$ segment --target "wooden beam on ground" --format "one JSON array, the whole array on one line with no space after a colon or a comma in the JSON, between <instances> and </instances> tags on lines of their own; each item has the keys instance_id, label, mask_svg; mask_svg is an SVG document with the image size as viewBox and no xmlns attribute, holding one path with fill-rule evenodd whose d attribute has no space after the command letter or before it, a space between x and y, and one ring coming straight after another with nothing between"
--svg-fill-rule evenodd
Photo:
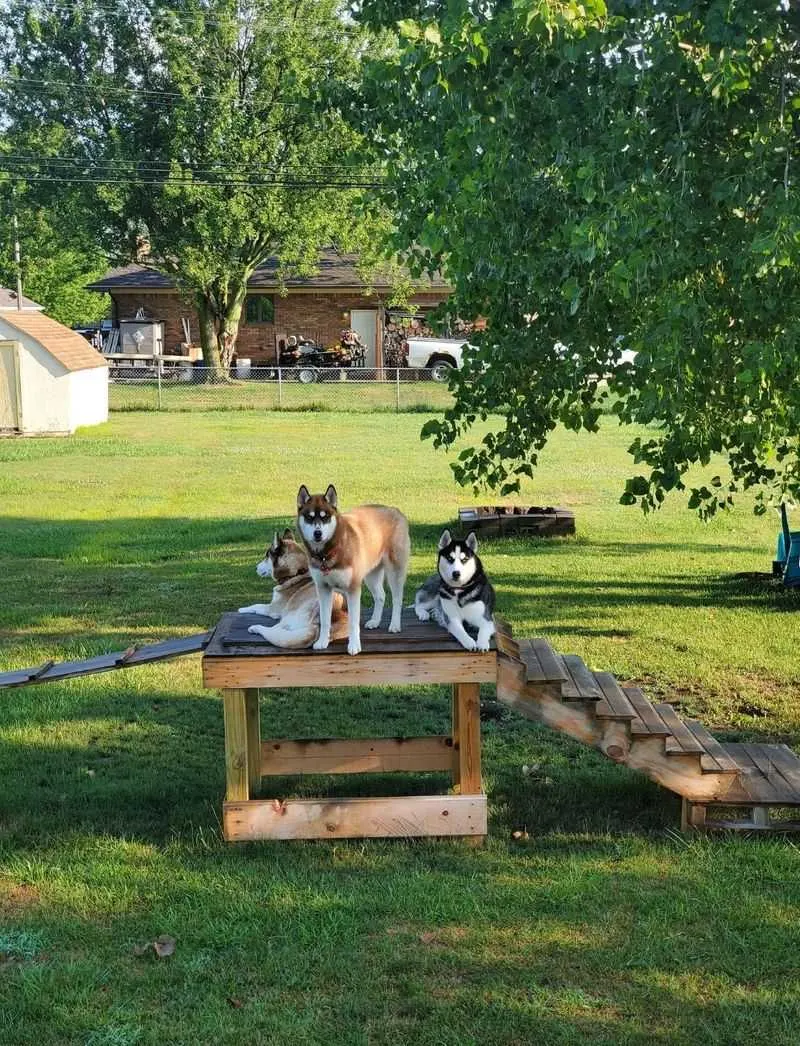
<instances>
[{"instance_id":1,"label":"wooden beam on ground","mask_svg":"<svg viewBox=\"0 0 800 1046\"><path fill-rule=\"evenodd\" d=\"M223 821L225 840L235 842L256 840L323 839L441 836L484 836L487 831L487 804L485 795L456 795L379 798L354 798L323 800L255 800L239 802L226 801L223 805Z\"/></svg>"}]
</instances>

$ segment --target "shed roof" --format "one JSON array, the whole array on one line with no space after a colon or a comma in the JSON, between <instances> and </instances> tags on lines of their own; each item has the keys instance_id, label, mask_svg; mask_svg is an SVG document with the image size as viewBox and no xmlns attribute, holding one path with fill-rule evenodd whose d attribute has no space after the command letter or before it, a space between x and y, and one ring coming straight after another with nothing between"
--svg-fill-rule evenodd
<instances>
[{"instance_id":1,"label":"shed roof","mask_svg":"<svg viewBox=\"0 0 800 1046\"><path fill-rule=\"evenodd\" d=\"M17 310L17 296L16 292L4 287L0 287L0 311L13 310ZM22 310L31 311L39 311L43 310L43 306L30 299L23 294L22 297Z\"/></svg>"},{"instance_id":2,"label":"shed roof","mask_svg":"<svg viewBox=\"0 0 800 1046\"><path fill-rule=\"evenodd\" d=\"M290 277L283 282L287 288L320 290L365 289L368 285L358 273L358 257L353 254L341 254L333 249L324 249L320 254L318 273L308 277ZM167 290L175 288L175 283L170 277L142 265L130 265L112 270L101 279L87 286L89 290L106 291L129 289L134 290ZM248 282L248 288L258 290L278 289L281 284L278 275L279 261L277 257L270 257L259 265ZM449 285L438 276L426 281L413 281L417 289L449 290ZM377 288L388 288L391 284L389 277L376 274L369 284Z\"/></svg>"},{"instance_id":3,"label":"shed roof","mask_svg":"<svg viewBox=\"0 0 800 1046\"><path fill-rule=\"evenodd\" d=\"M39 312L12 311L0 313L0 334L5 324L32 337L47 352L57 360L67 371L78 371L95 367L108 366L107 361L80 335L53 319Z\"/></svg>"}]
</instances>

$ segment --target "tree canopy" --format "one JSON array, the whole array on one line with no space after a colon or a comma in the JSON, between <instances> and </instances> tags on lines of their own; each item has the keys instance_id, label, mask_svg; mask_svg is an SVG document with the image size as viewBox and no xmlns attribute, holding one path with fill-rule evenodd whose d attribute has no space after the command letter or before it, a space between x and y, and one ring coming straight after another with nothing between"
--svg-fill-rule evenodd
<instances>
[{"instance_id":1,"label":"tree canopy","mask_svg":"<svg viewBox=\"0 0 800 1046\"><path fill-rule=\"evenodd\" d=\"M81 218L52 208L45 210L22 194L13 193L11 183L0 177L0 285L14 289L18 270L14 258L14 234L13 215L18 219L23 287L26 295L42 305L48 315L69 326L96 322L105 315L108 306L107 297L86 290L86 285L101 276L107 268L107 259L94 245Z\"/></svg>"},{"instance_id":2,"label":"tree canopy","mask_svg":"<svg viewBox=\"0 0 800 1046\"><path fill-rule=\"evenodd\" d=\"M800 93L797 9L773 0L655 0L518 0L494 3L367 0L361 16L372 24L398 26L398 51L371 64L362 118L390 168L389 202L398 217L398 247L413 241L416 270L442 268L455 286L455 307L462 316L485 315L489 326L455 380L456 406L424 429L438 444L451 445L478 419L500 412L504 423L462 453L454 467L459 481L514 490L521 475L530 475L554 426L595 430L603 408L649 429L630 449L642 472L629 480L621 500L653 509L671 489L684 489L687 470L722 453L729 465L709 483L689 490L689 505L710 516L746 487L757 486L761 512L771 497L800 496L800 383L798 379L800 209L796 185Z\"/></svg>"},{"instance_id":3,"label":"tree canopy","mask_svg":"<svg viewBox=\"0 0 800 1046\"><path fill-rule=\"evenodd\" d=\"M187 0L169 5L143 0L119 6L88 0L62 5L10 0L0 51L7 72L0 81L0 105L7 119L6 146L0 149L0 168L45 204L68 193L81 201L96 243L121 260L140 259L170 276L197 303L205 362L225 366L233 352L249 277L264 258L277 254L289 270L309 271L323 243L346 243L356 224L354 204L367 178L357 152L358 137L341 115L336 94L356 81L366 31L344 21L337 0Z\"/></svg>"}]
</instances>

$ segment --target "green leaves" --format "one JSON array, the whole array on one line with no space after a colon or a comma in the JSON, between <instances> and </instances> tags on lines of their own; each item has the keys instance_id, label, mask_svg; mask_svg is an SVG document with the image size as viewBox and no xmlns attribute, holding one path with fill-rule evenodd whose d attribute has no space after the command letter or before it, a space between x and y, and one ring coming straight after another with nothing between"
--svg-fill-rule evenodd
<instances>
[{"instance_id":1,"label":"green leaves","mask_svg":"<svg viewBox=\"0 0 800 1046\"><path fill-rule=\"evenodd\" d=\"M397 215L396 247L415 243L426 268L442 267L455 288L453 312L489 320L474 358L455 378L456 406L425 433L445 448L463 437L473 418L500 415L501 427L458 460L456 477L466 484L502 487L520 477L519 465L531 463L556 424L595 431L603 395L619 421L650 427L632 447L635 462L645 468L625 485L622 502L655 510L669 491L682 490L688 470L724 455L731 479L692 488L687 497L704 518L728 506L738 490L757 487L778 498L786 489L800 496L798 354L800 339L800 199L792 150L800 80L797 18L767 0L741 5L712 0L701 9L677 0L660 4L658 21L646 5L585 3L516 0L484 19L464 0L456 0L437 23L440 38L401 42L402 84L390 62L369 65L370 131L386 142L393 175L385 198ZM486 54L475 64L476 33Z\"/></svg>"}]
</instances>

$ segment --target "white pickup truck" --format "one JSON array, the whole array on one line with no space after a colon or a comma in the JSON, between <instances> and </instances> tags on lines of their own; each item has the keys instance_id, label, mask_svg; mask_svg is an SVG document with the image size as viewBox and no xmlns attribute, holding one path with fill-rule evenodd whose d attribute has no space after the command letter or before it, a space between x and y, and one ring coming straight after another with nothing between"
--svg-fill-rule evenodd
<instances>
[{"instance_id":1,"label":"white pickup truck","mask_svg":"<svg viewBox=\"0 0 800 1046\"><path fill-rule=\"evenodd\" d=\"M461 339L422 337L409 337L405 343L407 360L406 366L410 368L429 369L433 380L439 382L446 382L452 369L462 367L462 350L468 343Z\"/></svg>"}]
</instances>

